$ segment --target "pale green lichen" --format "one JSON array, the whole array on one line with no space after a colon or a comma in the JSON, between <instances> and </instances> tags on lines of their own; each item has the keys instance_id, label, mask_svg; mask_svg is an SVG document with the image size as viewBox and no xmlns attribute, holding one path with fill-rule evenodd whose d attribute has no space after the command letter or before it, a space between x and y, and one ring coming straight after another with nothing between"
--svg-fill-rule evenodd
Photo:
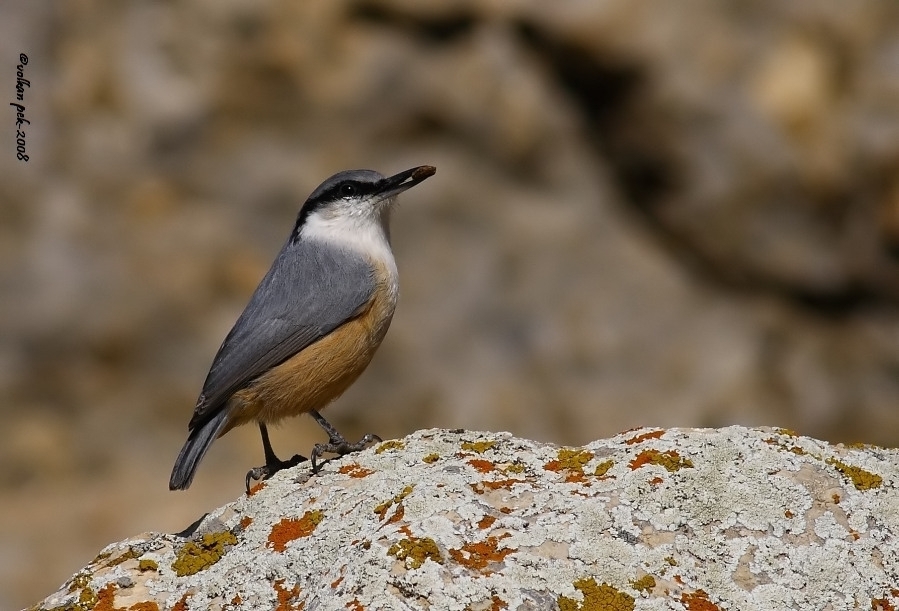
<instances>
[{"instance_id":1,"label":"pale green lichen","mask_svg":"<svg viewBox=\"0 0 899 611\"><path fill-rule=\"evenodd\" d=\"M573 583L574 587L582 593L584 601L580 602L572 598L560 596L558 600L559 611L633 611L635 607L635 598L605 583L598 585L593 577L581 579Z\"/></svg>"},{"instance_id":2,"label":"pale green lichen","mask_svg":"<svg viewBox=\"0 0 899 611\"><path fill-rule=\"evenodd\" d=\"M389 440L382 443L376 448L375 453L380 454L386 451L395 450L401 450L405 448L405 444L401 441L397 440Z\"/></svg>"},{"instance_id":3,"label":"pale green lichen","mask_svg":"<svg viewBox=\"0 0 899 611\"><path fill-rule=\"evenodd\" d=\"M67 588L68 593L73 593L79 590L77 602L68 603L68 604L43 611L92 611L95 607L98 600L98 596L89 586L92 575L84 569L71 579ZM101 560L112 555L108 553L104 557L102 554L97 558ZM36 609L41 609L41 607L36 607Z\"/></svg>"},{"instance_id":4,"label":"pale green lichen","mask_svg":"<svg viewBox=\"0 0 899 611\"><path fill-rule=\"evenodd\" d=\"M598 464L594 471L594 475L598 477L605 476L608 471L614 466L614 461L610 459Z\"/></svg>"},{"instance_id":5,"label":"pale green lichen","mask_svg":"<svg viewBox=\"0 0 899 611\"><path fill-rule=\"evenodd\" d=\"M668 472L675 472L683 468L693 468L694 465L690 459L681 457L678 452L671 450L663 452L655 449L649 449L641 452L631 461L629 465L632 471L648 464L663 466Z\"/></svg>"},{"instance_id":6,"label":"pale green lichen","mask_svg":"<svg viewBox=\"0 0 899 611\"><path fill-rule=\"evenodd\" d=\"M582 472L584 467L594 456L593 452L587 450L575 448L561 448L557 454L557 461L562 469Z\"/></svg>"},{"instance_id":7,"label":"pale green lichen","mask_svg":"<svg viewBox=\"0 0 899 611\"><path fill-rule=\"evenodd\" d=\"M480 440L482 441L470 442L466 441L461 444L461 448L464 450L471 451L481 454L496 446L496 442L492 441Z\"/></svg>"},{"instance_id":8,"label":"pale green lichen","mask_svg":"<svg viewBox=\"0 0 899 611\"><path fill-rule=\"evenodd\" d=\"M631 585L637 590L645 593L649 593L656 585L656 581L652 575L647 574L642 577L631 582Z\"/></svg>"},{"instance_id":9,"label":"pale green lichen","mask_svg":"<svg viewBox=\"0 0 899 611\"><path fill-rule=\"evenodd\" d=\"M436 543L432 538L415 538L413 537L400 540L392 545L388 550L388 554L395 557L400 561L404 561L407 567L414 569L420 568L425 561L429 559L439 564L443 564L444 560Z\"/></svg>"},{"instance_id":10,"label":"pale green lichen","mask_svg":"<svg viewBox=\"0 0 899 611\"><path fill-rule=\"evenodd\" d=\"M414 490L414 485L406 485L402 491L393 497L377 505L373 510L374 513L378 514L380 519L384 519L388 510L395 504L398 504Z\"/></svg>"},{"instance_id":11,"label":"pale green lichen","mask_svg":"<svg viewBox=\"0 0 899 611\"><path fill-rule=\"evenodd\" d=\"M849 465L834 458L828 458L825 462L834 467L843 475L851 480L856 489L863 491L879 488L882 484L882 477L878 475L857 467Z\"/></svg>"},{"instance_id":12,"label":"pale green lichen","mask_svg":"<svg viewBox=\"0 0 899 611\"><path fill-rule=\"evenodd\" d=\"M138 558L141 554L136 550L132 547L129 547L127 551L119 556L107 561L106 565L110 567L116 566L128 560Z\"/></svg>"},{"instance_id":13,"label":"pale green lichen","mask_svg":"<svg viewBox=\"0 0 899 611\"><path fill-rule=\"evenodd\" d=\"M238 543L236 536L229 531L204 534L200 542L188 541L181 549L172 565L172 569L181 577L195 574L215 564L226 552L226 546L232 546Z\"/></svg>"},{"instance_id":14,"label":"pale green lichen","mask_svg":"<svg viewBox=\"0 0 899 611\"><path fill-rule=\"evenodd\" d=\"M566 473L566 482L584 482L584 467L594 456L593 452L580 448L560 448L557 453L557 458L544 464L543 468L549 471Z\"/></svg>"}]
</instances>

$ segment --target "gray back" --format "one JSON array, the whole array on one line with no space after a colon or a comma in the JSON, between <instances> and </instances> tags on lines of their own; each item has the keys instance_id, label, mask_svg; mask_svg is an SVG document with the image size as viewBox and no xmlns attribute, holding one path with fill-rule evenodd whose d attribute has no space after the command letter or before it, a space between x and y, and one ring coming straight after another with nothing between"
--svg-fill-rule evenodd
<instances>
[{"instance_id":1,"label":"gray back","mask_svg":"<svg viewBox=\"0 0 899 611\"><path fill-rule=\"evenodd\" d=\"M252 296L250 301L219 349L205 382L189 426L192 431L224 407L231 395L271 368L283 362L353 317L372 298L375 288L375 269L362 256L325 243L299 240L287 242Z\"/></svg>"}]
</instances>

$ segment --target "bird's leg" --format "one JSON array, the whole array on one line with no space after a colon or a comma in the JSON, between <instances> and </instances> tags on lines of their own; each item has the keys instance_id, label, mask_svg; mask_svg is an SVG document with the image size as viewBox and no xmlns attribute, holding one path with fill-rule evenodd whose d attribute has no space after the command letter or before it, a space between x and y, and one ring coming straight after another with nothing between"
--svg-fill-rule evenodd
<instances>
[{"instance_id":1,"label":"bird's leg","mask_svg":"<svg viewBox=\"0 0 899 611\"><path fill-rule=\"evenodd\" d=\"M380 442L383 440L378 436L373 434L367 434L358 442L351 444L326 420L315 410L310 410L310 414L329 436L329 443L325 444L315 444L311 454L312 472L316 474L320 466L318 461L324 452L339 454L341 456L362 450L375 441Z\"/></svg>"},{"instance_id":2,"label":"bird's leg","mask_svg":"<svg viewBox=\"0 0 899 611\"><path fill-rule=\"evenodd\" d=\"M266 425L260 421L258 423L261 434L266 464L262 466L251 469L246 476L246 485L247 493L249 494L251 480L268 479L277 472L283 469L292 467L302 462L307 460L304 456L296 455L291 459L287 461L280 460L275 454L270 442Z\"/></svg>"}]
</instances>

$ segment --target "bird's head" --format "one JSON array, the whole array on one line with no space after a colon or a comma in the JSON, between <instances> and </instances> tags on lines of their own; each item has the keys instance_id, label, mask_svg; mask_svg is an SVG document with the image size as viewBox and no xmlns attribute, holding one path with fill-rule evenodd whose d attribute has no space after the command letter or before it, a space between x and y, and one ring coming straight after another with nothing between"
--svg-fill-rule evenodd
<instances>
[{"instance_id":1,"label":"bird's head","mask_svg":"<svg viewBox=\"0 0 899 611\"><path fill-rule=\"evenodd\" d=\"M386 178L379 173L371 170L348 170L340 172L327 179L314 190L300 210L291 239L327 239L352 242L372 232L381 232L386 240L389 236L389 214L398 194L418 184L435 173L436 169L431 166L419 166Z\"/></svg>"}]
</instances>

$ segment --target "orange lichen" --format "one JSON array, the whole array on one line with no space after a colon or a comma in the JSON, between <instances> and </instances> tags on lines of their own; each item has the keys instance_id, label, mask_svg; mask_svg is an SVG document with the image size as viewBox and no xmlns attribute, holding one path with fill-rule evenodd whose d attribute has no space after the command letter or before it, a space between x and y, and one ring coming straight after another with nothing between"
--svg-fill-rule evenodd
<instances>
[{"instance_id":1,"label":"orange lichen","mask_svg":"<svg viewBox=\"0 0 899 611\"><path fill-rule=\"evenodd\" d=\"M172 611L188 611L188 607L187 602L188 599L191 595L191 593L185 593L175 604L172 608Z\"/></svg>"},{"instance_id":2,"label":"orange lichen","mask_svg":"<svg viewBox=\"0 0 899 611\"><path fill-rule=\"evenodd\" d=\"M496 467L493 462L481 459L472 459L466 462L474 468L474 469L481 473L487 473L493 471Z\"/></svg>"},{"instance_id":3,"label":"orange lichen","mask_svg":"<svg viewBox=\"0 0 899 611\"><path fill-rule=\"evenodd\" d=\"M483 529L481 530L488 529L496 521L496 517L489 515L484 515L481 519L477 524L478 528Z\"/></svg>"},{"instance_id":4,"label":"orange lichen","mask_svg":"<svg viewBox=\"0 0 899 611\"><path fill-rule=\"evenodd\" d=\"M253 521L252 517L247 516L243 516L240 521L239 526L241 530L245 530Z\"/></svg>"},{"instance_id":5,"label":"orange lichen","mask_svg":"<svg viewBox=\"0 0 899 611\"><path fill-rule=\"evenodd\" d=\"M420 568L425 561L429 559L440 564L444 561L436 542L430 538L420 538L410 537L401 540L393 544L388 550L388 554L395 557L399 560L405 562L407 567L415 569Z\"/></svg>"},{"instance_id":6,"label":"orange lichen","mask_svg":"<svg viewBox=\"0 0 899 611\"><path fill-rule=\"evenodd\" d=\"M352 611L365 611L364 607L358 599L359 598L355 598L345 606Z\"/></svg>"},{"instance_id":7,"label":"orange lichen","mask_svg":"<svg viewBox=\"0 0 899 611\"><path fill-rule=\"evenodd\" d=\"M265 482L261 481L250 488L247 492L247 496L252 496L263 489L265 486Z\"/></svg>"},{"instance_id":8,"label":"orange lichen","mask_svg":"<svg viewBox=\"0 0 899 611\"><path fill-rule=\"evenodd\" d=\"M482 542L467 543L458 549L450 549L449 552L451 556L456 562L474 570L481 570L487 567L490 562L502 562L507 556L516 550L508 548L499 549L498 545L501 540L510 536L507 532L500 536L489 536Z\"/></svg>"},{"instance_id":9,"label":"orange lichen","mask_svg":"<svg viewBox=\"0 0 899 611\"><path fill-rule=\"evenodd\" d=\"M116 607L114 603L116 586L115 583L109 583L99 591L92 605L86 608L80 604L72 608L75 609L91 609L91 611L159 611L159 607L157 603L153 601L145 601L136 603L127 608L127 610L123 607Z\"/></svg>"},{"instance_id":10,"label":"orange lichen","mask_svg":"<svg viewBox=\"0 0 899 611\"><path fill-rule=\"evenodd\" d=\"M414 490L414 485L406 485L402 491L390 499L377 505L373 510L382 521L385 517L387 512L393 504L398 504Z\"/></svg>"},{"instance_id":11,"label":"orange lichen","mask_svg":"<svg viewBox=\"0 0 899 611\"><path fill-rule=\"evenodd\" d=\"M670 472L674 472L684 468L691 468L694 466L691 460L686 458L681 458L679 454L673 450L662 452L655 449L648 449L641 452L628 464L633 471L647 464L660 465Z\"/></svg>"},{"instance_id":12,"label":"orange lichen","mask_svg":"<svg viewBox=\"0 0 899 611\"><path fill-rule=\"evenodd\" d=\"M357 463L353 463L342 466L338 471L339 473L348 475L353 478L364 478L374 473L373 470L363 467Z\"/></svg>"},{"instance_id":13,"label":"orange lichen","mask_svg":"<svg viewBox=\"0 0 899 611\"><path fill-rule=\"evenodd\" d=\"M392 524L397 522L403 518L405 510L404 505L401 503L397 505L396 510L386 522L386 524Z\"/></svg>"},{"instance_id":14,"label":"orange lichen","mask_svg":"<svg viewBox=\"0 0 899 611\"><path fill-rule=\"evenodd\" d=\"M720 607L710 601L706 592L700 589L692 593L682 593L681 597L681 601L686 607L687 611L720 611Z\"/></svg>"},{"instance_id":15,"label":"orange lichen","mask_svg":"<svg viewBox=\"0 0 899 611\"><path fill-rule=\"evenodd\" d=\"M635 607L635 599L626 593L620 591L607 583L597 584L593 577L581 579L573 583L574 587L582 593L583 601L579 603L574 599L560 595L558 602L559 611L633 611Z\"/></svg>"},{"instance_id":16,"label":"orange lichen","mask_svg":"<svg viewBox=\"0 0 899 611\"><path fill-rule=\"evenodd\" d=\"M295 602L300 593L300 589L298 585L294 585L290 590L284 587L284 578L274 581L273 586L276 591L277 603L275 611L302 611L304 605L303 601Z\"/></svg>"},{"instance_id":17,"label":"orange lichen","mask_svg":"<svg viewBox=\"0 0 899 611\"><path fill-rule=\"evenodd\" d=\"M488 611L500 611L508 608L508 604L503 600L494 594L491 598L491 605Z\"/></svg>"},{"instance_id":18,"label":"orange lichen","mask_svg":"<svg viewBox=\"0 0 899 611\"><path fill-rule=\"evenodd\" d=\"M306 511L302 517L298 518L284 518L277 524L273 526L268 538L268 542L275 551L281 552L285 551L287 544L294 540L311 535L324 517L324 513L319 510Z\"/></svg>"},{"instance_id":19,"label":"orange lichen","mask_svg":"<svg viewBox=\"0 0 899 611\"><path fill-rule=\"evenodd\" d=\"M896 611L895 607L891 604L887 598L883 598L879 599L871 599L871 607L872 611ZM894 591L894 597L896 594Z\"/></svg>"},{"instance_id":20,"label":"orange lichen","mask_svg":"<svg viewBox=\"0 0 899 611\"><path fill-rule=\"evenodd\" d=\"M654 431L635 436L624 441L626 444L631 445L637 444L650 439L655 439L660 438L664 435L665 431L663 430L657 430L659 431Z\"/></svg>"},{"instance_id":21,"label":"orange lichen","mask_svg":"<svg viewBox=\"0 0 899 611\"><path fill-rule=\"evenodd\" d=\"M93 608L93 611L118 611L114 604L116 584L115 583L109 583L97 592L97 601Z\"/></svg>"},{"instance_id":22,"label":"orange lichen","mask_svg":"<svg viewBox=\"0 0 899 611\"><path fill-rule=\"evenodd\" d=\"M332 589L336 589L340 584L343 580L345 576L341 575L337 579L332 582L331 582L330 586Z\"/></svg>"},{"instance_id":23,"label":"orange lichen","mask_svg":"<svg viewBox=\"0 0 899 611\"><path fill-rule=\"evenodd\" d=\"M829 465L833 466L845 477L849 479L858 490L863 491L878 488L882 485L882 477L878 475L857 467L852 466L842 462L834 458L828 458L825 462Z\"/></svg>"},{"instance_id":24,"label":"orange lichen","mask_svg":"<svg viewBox=\"0 0 899 611\"><path fill-rule=\"evenodd\" d=\"M784 512L784 516L789 519L794 517L795 514L791 511L789 510L785 510Z\"/></svg>"}]
</instances>

